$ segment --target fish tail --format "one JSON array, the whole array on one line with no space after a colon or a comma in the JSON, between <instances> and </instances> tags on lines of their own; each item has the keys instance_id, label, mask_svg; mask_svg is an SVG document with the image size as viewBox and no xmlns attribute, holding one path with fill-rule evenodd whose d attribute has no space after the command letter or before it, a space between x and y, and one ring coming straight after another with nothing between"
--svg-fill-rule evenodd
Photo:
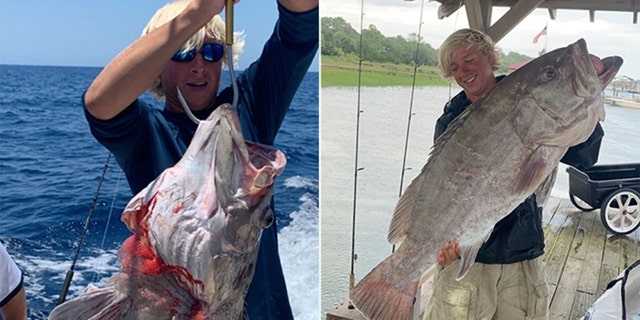
<instances>
[{"instance_id":1,"label":"fish tail","mask_svg":"<svg viewBox=\"0 0 640 320\"><path fill-rule=\"evenodd\" d=\"M365 316L370 319L383 320L401 320L408 319L412 316L413 306L419 280L419 276L414 279L410 277L405 277L395 274L391 259L394 256L388 258L376 267L351 290L349 294L349 298L354 306Z\"/></svg>"},{"instance_id":2,"label":"fish tail","mask_svg":"<svg viewBox=\"0 0 640 320\"><path fill-rule=\"evenodd\" d=\"M131 306L131 300L124 295L117 293L113 287L102 288L98 288L90 284L86 291L81 294L77 297L62 304L57 306L51 313L48 318L50 320L86 320L115 319L120 318L128 313Z\"/></svg>"}]
</instances>

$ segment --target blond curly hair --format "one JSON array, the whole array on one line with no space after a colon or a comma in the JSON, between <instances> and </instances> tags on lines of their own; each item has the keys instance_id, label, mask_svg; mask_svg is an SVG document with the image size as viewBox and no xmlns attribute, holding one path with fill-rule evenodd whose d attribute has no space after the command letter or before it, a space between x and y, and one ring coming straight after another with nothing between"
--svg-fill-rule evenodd
<instances>
[{"instance_id":1,"label":"blond curly hair","mask_svg":"<svg viewBox=\"0 0 640 320\"><path fill-rule=\"evenodd\" d=\"M501 61L499 52L495 49L495 44L491 38L484 33L477 30L467 28L458 30L447 37L439 49L439 58L438 67L442 76L446 79L452 79L452 73L450 69L452 53L459 48L463 47L467 49L474 46L485 55L493 55L494 59L493 60L492 69L495 71L499 69Z\"/></svg>"}]
</instances>

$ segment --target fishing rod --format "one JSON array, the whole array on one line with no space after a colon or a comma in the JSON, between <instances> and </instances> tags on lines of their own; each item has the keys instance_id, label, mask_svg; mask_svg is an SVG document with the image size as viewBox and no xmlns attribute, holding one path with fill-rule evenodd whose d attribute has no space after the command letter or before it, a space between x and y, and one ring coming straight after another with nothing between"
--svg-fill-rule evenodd
<instances>
[{"instance_id":1,"label":"fishing rod","mask_svg":"<svg viewBox=\"0 0 640 320\"><path fill-rule=\"evenodd\" d=\"M399 192L398 197L402 196L404 178L406 170L408 170L411 168L406 168L406 164L408 148L410 130L412 117L414 114L412 110L413 106L414 97L416 82L417 74L417 70L420 65L418 61L419 52L421 37L421 32L423 21L423 14L424 0L422 0L421 5L418 31L416 48L414 59L414 65L412 85L409 108L405 140L403 158L402 168L401 172ZM395 250L395 243L392 247L392 254ZM407 2L411 2L415 0L405 0Z\"/></svg>"},{"instance_id":2,"label":"fishing rod","mask_svg":"<svg viewBox=\"0 0 640 320\"><path fill-rule=\"evenodd\" d=\"M359 136L359 129L360 115L362 111L360 108L361 94L360 96L361 86L362 60L362 50L363 46L362 41L364 9L364 0L361 0L360 32L359 39L359 54L358 77L357 102L356 109L356 131L355 150L354 173L353 203L352 224L351 255L351 265L349 285L349 289L353 288L355 284L354 264L357 257L355 250L355 233L356 211L357 186L358 172L364 169L358 167Z\"/></svg>"},{"instance_id":3,"label":"fishing rod","mask_svg":"<svg viewBox=\"0 0 640 320\"><path fill-rule=\"evenodd\" d=\"M109 162L111 157L111 153L109 153L106 160L97 188L96 192L93 199L89 212L85 221L84 227L78 244L75 256L69 270L67 272L66 276L60 296L57 305L59 305L65 302L69 287L74 274L74 270L86 235L88 231L88 227L93 211L97 205L97 201L100 191L103 182L108 168L109 166Z\"/></svg>"},{"instance_id":4,"label":"fishing rod","mask_svg":"<svg viewBox=\"0 0 640 320\"><path fill-rule=\"evenodd\" d=\"M115 206L115 202L117 197L120 182L123 171L119 170L113 194L109 212L107 218L100 247L101 250L103 250L105 246L106 238ZM98 273L94 273L93 282L97 282L99 279ZM97 265L102 266L105 264L101 258Z\"/></svg>"},{"instance_id":5,"label":"fishing rod","mask_svg":"<svg viewBox=\"0 0 640 320\"><path fill-rule=\"evenodd\" d=\"M460 11L460 7L461 8L463 4L463 0L460 0L458 4L458 9L456 9L456 13L454 21L454 30L456 30L458 25L458 20L461 9ZM447 81L449 82L448 91L448 101L451 100L452 96L452 83L451 81Z\"/></svg>"}]
</instances>

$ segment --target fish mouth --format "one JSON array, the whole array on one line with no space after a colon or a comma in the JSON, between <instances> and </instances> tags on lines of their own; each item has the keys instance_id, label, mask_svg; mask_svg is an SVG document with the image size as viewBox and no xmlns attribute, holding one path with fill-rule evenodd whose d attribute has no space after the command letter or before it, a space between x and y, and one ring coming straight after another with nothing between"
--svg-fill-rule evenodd
<instances>
[{"instance_id":1,"label":"fish mouth","mask_svg":"<svg viewBox=\"0 0 640 320\"><path fill-rule=\"evenodd\" d=\"M282 172L286 164L286 157L281 151L272 146L250 141L244 139L241 126L235 108L228 104L224 104L218 107L224 114L223 118L227 120L220 124L226 126L225 130L229 133L232 144L231 148L236 156L236 161L242 164L235 167L242 168L241 172L230 173L231 186L233 190L245 190L239 194L237 192L235 196L252 196L257 195L266 188L272 185L276 176Z\"/></svg>"},{"instance_id":2,"label":"fish mouth","mask_svg":"<svg viewBox=\"0 0 640 320\"><path fill-rule=\"evenodd\" d=\"M610 56L600 60L604 66L604 71L598 74L589 54L585 40L581 38L571 46L572 53L580 69L585 71L588 76L598 78L600 82L601 88L605 88L613 79L619 70L623 62L622 58L618 56ZM590 90L586 90L582 85L578 85L577 91L578 93L590 94Z\"/></svg>"},{"instance_id":3,"label":"fish mouth","mask_svg":"<svg viewBox=\"0 0 640 320\"><path fill-rule=\"evenodd\" d=\"M601 59L593 55L589 54L585 39L580 39L570 47L577 69L576 75L572 77L572 83L576 96L590 100L589 104L601 104L601 102L594 102L600 98L601 91L609 85L619 70L623 62L622 58L618 56L611 56ZM604 121L605 116L604 107L593 109L596 118L600 121ZM598 62L598 68L593 64Z\"/></svg>"},{"instance_id":4,"label":"fish mouth","mask_svg":"<svg viewBox=\"0 0 640 320\"><path fill-rule=\"evenodd\" d=\"M602 74L598 76L604 88L605 87L610 84L614 77L617 73L621 66L623 62L622 58L618 56L610 56L600 60L604 63L605 70Z\"/></svg>"},{"instance_id":5,"label":"fish mouth","mask_svg":"<svg viewBox=\"0 0 640 320\"><path fill-rule=\"evenodd\" d=\"M273 184L275 176L279 175L283 169L286 163L286 157L281 151L273 147L250 141L245 141L245 147L247 150L247 158L245 158L246 163L250 165L258 172L253 180L252 191L249 193L253 195L256 189L263 189Z\"/></svg>"}]
</instances>

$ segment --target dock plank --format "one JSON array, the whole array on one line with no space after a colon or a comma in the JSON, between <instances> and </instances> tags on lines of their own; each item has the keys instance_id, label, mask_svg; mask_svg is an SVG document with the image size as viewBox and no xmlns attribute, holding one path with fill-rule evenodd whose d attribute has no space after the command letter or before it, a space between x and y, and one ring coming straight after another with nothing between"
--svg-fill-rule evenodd
<instances>
[{"instance_id":1,"label":"dock plank","mask_svg":"<svg viewBox=\"0 0 640 320\"><path fill-rule=\"evenodd\" d=\"M546 246L551 248L555 240L556 231L560 225L564 224L567 218L567 217L561 214L556 214L560 208L560 202L556 201L552 201L553 198L548 201L547 205L543 209L543 228Z\"/></svg>"},{"instance_id":2,"label":"dock plank","mask_svg":"<svg viewBox=\"0 0 640 320\"><path fill-rule=\"evenodd\" d=\"M605 242L604 251L601 267L601 271L599 279L598 286L597 294L598 296L602 294L606 288L607 284L619 274L620 270L620 258L619 256L621 251L620 247L621 242L619 236L608 236Z\"/></svg>"},{"instance_id":3,"label":"dock plank","mask_svg":"<svg viewBox=\"0 0 640 320\"><path fill-rule=\"evenodd\" d=\"M637 241L634 239L625 236L620 238L621 244L620 264L620 268L621 272L632 264L638 259L637 254Z\"/></svg>"},{"instance_id":4,"label":"dock plank","mask_svg":"<svg viewBox=\"0 0 640 320\"><path fill-rule=\"evenodd\" d=\"M564 221L561 225L558 226L559 228L549 240L553 243L551 247L547 247L547 253L544 257L546 278L548 284L552 284L557 286L567 261L569 253L575 234L576 228L578 224L577 217L566 213Z\"/></svg>"},{"instance_id":5,"label":"dock plank","mask_svg":"<svg viewBox=\"0 0 640 320\"><path fill-rule=\"evenodd\" d=\"M586 244L589 235L588 231L592 228L593 220L581 214L576 214L573 219L579 219L577 228L568 230L574 230L573 240L556 289L552 297L549 310L550 319L568 319L573 307L575 293L577 289L579 279L582 273L584 260L587 252L587 248Z\"/></svg>"},{"instance_id":6,"label":"dock plank","mask_svg":"<svg viewBox=\"0 0 640 320\"><path fill-rule=\"evenodd\" d=\"M574 300L572 305L571 312L567 319L578 319L583 316L597 298L594 294L578 291L575 294Z\"/></svg>"},{"instance_id":7,"label":"dock plank","mask_svg":"<svg viewBox=\"0 0 640 320\"><path fill-rule=\"evenodd\" d=\"M548 199L542 210L543 214L542 220L543 226L548 225L548 224L561 204L561 200L562 199L553 197Z\"/></svg>"},{"instance_id":8,"label":"dock plank","mask_svg":"<svg viewBox=\"0 0 640 320\"><path fill-rule=\"evenodd\" d=\"M583 271L580 278L577 290L594 295L597 293L600 274L600 267L602 263L604 246L606 239L606 232L599 219L597 213L590 212L588 213L583 213L584 216L589 216L594 221L587 242L587 251L583 267Z\"/></svg>"}]
</instances>

